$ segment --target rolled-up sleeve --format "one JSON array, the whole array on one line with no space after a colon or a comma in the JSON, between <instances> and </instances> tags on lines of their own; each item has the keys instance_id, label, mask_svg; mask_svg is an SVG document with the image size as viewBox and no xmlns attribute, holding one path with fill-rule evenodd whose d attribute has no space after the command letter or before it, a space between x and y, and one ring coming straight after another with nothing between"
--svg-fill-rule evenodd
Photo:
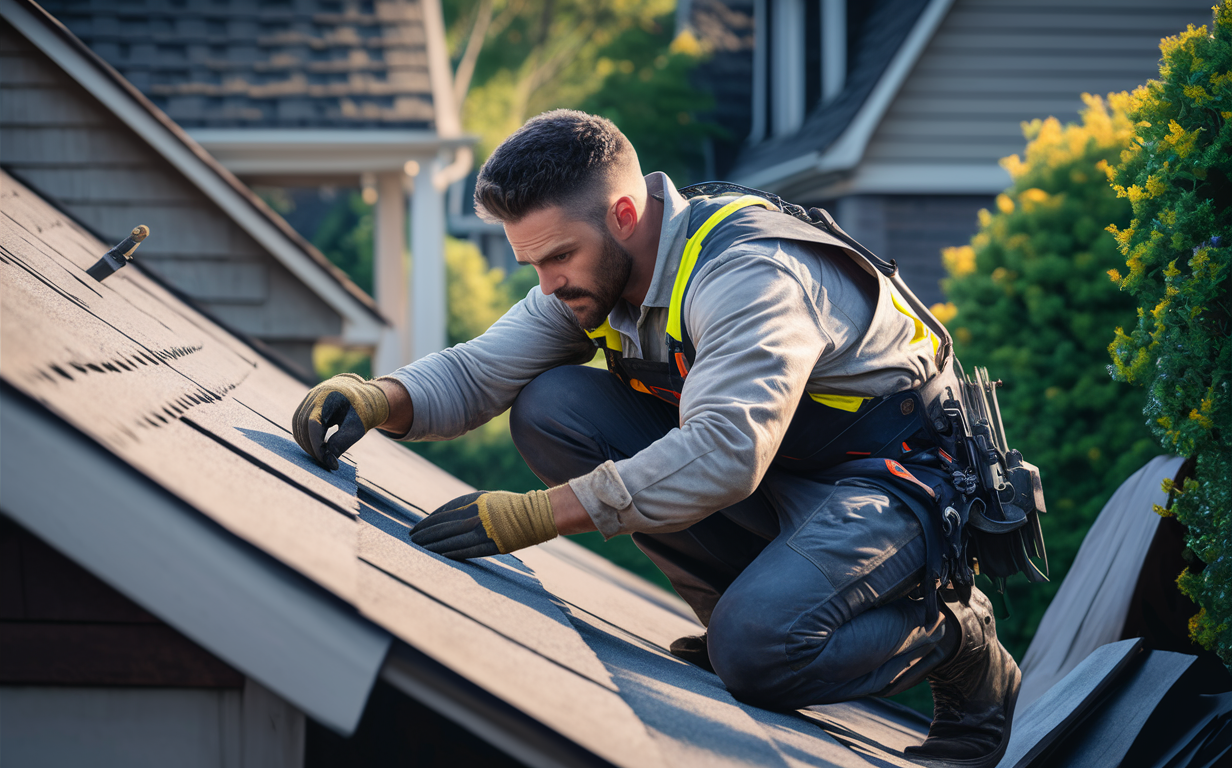
<instances>
[{"instance_id":1,"label":"rolled-up sleeve","mask_svg":"<svg viewBox=\"0 0 1232 768\"><path fill-rule=\"evenodd\" d=\"M389 374L407 389L414 411L413 423L408 433L397 438L404 440L442 440L454 438L481 425L509 408L523 387L539 374L559 365L584 363L595 355L595 347L575 321L570 310L554 297L544 295L537 286L483 334L473 340L424 357Z\"/></svg>"},{"instance_id":2,"label":"rolled-up sleeve","mask_svg":"<svg viewBox=\"0 0 1232 768\"><path fill-rule=\"evenodd\" d=\"M756 489L777 451L818 358L834 345L822 327L813 299L798 276L762 253L730 251L695 275L684 309L684 320L698 352L681 394L680 426L629 459L607 463L570 483L604 536L635 532L668 532L683 529L718 510L744 499Z\"/></svg>"}]
</instances>

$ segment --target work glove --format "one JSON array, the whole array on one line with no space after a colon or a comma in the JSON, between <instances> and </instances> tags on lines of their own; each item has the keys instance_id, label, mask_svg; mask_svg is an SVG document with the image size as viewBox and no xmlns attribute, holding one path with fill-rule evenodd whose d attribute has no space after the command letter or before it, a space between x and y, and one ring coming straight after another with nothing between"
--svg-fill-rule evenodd
<instances>
[{"instance_id":1,"label":"work glove","mask_svg":"<svg viewBox=\"0 0 1232 768\"><path fill-rule=\"evenodd\" d=\"M504 554L555 538L558 534L547 491L536 490L525 494L506 492L476 492L455 499L443 505L413 527L410 532L411 542L432 552L457 560Z\"/></svg>"},{"instance_id":2,"label":"work glove","mask_svg":"<svg viewBox=\"0 0 1232 768\"><path fill-rule=\"evenodd\" d=\"M341 373L311 389L293 416L293 434L296 442L322 466L331 471L338 469L338 458L369 430L387 421L389 417L389 404L386 396L379 386L353 373ZM325 436L329 429L335 426L339 429L326 441Z\"/></svg>"}]
</instances>

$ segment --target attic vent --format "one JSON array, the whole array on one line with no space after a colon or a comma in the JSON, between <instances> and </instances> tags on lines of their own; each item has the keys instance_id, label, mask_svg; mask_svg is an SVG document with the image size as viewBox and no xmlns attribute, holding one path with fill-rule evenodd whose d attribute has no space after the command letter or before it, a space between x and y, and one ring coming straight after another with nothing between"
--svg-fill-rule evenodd
<instances>
[{"instance_id":1,"label":"attic vent","mask_svg":"<svg viewBox=\"0 0 1232 768\"><path fill-rule=\"evenodd\" d=\"M107 252L93 265L87 270L88 274L100 283L116 271L127 265L127 262L133 258L133 254L139 245L149 234L149 228L144 225L139 225L131 231L129 236Z\"/></svg>"}]
</instances>

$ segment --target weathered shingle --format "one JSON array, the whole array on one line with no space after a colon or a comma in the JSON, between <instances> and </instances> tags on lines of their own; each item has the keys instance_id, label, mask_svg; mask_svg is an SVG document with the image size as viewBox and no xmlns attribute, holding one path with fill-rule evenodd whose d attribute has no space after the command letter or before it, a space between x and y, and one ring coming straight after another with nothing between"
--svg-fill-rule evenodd
<instances>
[{"instance_id":1,"label":"weathered shingle","mask_svg":"<svg viewBox=\"0 0 1232 768\"><path fill-rule=\"evenodd\" d=\"M268 127L354 128L359 127L431 128L434 122L422 6L417 0L388 0L376 3L333 0L85 0L50 0L42 5L183 127Z\"/></svg>"}]
</instances>

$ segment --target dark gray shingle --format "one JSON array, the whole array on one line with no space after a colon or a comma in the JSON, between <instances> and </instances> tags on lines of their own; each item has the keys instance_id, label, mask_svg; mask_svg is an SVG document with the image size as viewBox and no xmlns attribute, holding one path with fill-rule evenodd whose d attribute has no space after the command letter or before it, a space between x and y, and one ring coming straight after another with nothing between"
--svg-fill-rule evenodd
<instances>
[{"instance_id":1,"label":"dark gray shingle","mask_svg":"<svg viewBox=\"0 0 1232 768\"><path fill-rule=\"evenodd\" d=\"M414 0L389 0L378 3L331 0L127 0L48 0L42 6L181 125L190 128L294 127L301 128L433 128L434 119L421 3Z\"/></svg>"}]
</instances>

